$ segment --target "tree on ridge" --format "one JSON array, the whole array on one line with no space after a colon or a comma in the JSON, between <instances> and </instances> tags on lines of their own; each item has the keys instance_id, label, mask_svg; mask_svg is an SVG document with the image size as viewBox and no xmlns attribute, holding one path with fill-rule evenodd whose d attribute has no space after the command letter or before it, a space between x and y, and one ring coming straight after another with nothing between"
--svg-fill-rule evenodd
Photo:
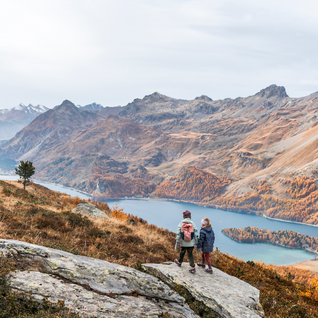
<instances>
[{"instance_id":1,"label":"tree on ridge","mask_svg":"<svg viewBox=\"0 0 318 318\"><path fill-rule=\"evenodd\" d=\"M24 190L25 190L26 184L30 181L30 177L35 173L35 167L34 167L32 162L27 160L28 161L20 161L20 166L19 164L18 168L15 168L15 173L20 176L21 179L23 179Z\"/></svg>"}]
</instances>

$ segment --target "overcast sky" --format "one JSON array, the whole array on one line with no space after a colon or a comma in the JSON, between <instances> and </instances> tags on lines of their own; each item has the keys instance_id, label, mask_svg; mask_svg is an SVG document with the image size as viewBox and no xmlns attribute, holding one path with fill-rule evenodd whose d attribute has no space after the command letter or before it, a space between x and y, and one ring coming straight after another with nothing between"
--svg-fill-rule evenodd
<instances>
[{"instance_id":1,"label":"overcast sky","mask_svg":"<svg viewBox=\"0 0 318 318\"><path fill-rule=\"evenodd\" d=\"M191 99L201 95L207 95L213 99L253 95L263 88L273 84L285 87L289 96L296 97L308 95L318 90L318 2L314 0L239 0L194 0L113 0L5 0L0 2L0 108L11 108L21 103L54 107L67 98L76 104L84 105L94 102L100 103L105 106L124 105L136 98L141 98L156 91L175 98Z\"/></svg>"}]
</instances>

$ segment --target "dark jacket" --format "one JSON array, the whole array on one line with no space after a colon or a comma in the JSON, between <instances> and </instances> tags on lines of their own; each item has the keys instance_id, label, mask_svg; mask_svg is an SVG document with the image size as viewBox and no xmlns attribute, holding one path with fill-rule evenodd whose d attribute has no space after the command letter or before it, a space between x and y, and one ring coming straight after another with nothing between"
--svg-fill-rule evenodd
<instances>
[{"instance_id":1,"label":"dark jacket","mask_svg":"<svg viewBox=\"0 0 318 318\"><path fill-rule=\"evenodd\" d=\"M211 226L209 227L202 227L200 231L200 235L197 246L197 249L201 249L202 252L206 252L209 253L213 251L213 247L215 238L214 232Z\"/></svg>"}]
</instances>

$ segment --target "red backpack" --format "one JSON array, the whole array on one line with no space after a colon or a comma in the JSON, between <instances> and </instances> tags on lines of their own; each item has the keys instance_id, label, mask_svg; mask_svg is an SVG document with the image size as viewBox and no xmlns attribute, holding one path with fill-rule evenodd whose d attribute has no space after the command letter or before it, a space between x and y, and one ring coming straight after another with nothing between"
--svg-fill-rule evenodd
<instances>
[{"instance_id":1,"label":"red backpack","mask_svg":"<svg viewBox=\"0 0 318 318\"><path fill-rule=\"evenodd\" d=\"M194 237L194 231L192 223L182 223L181 230L181 236L182 240L187 241L185 242L190 242Z\"/></svg>"}]
</instances>

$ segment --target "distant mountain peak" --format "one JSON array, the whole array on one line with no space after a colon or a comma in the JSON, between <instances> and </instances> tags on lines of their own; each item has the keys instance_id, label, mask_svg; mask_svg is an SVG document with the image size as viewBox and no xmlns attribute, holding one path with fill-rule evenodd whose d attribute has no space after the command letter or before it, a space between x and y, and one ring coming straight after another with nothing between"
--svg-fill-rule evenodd
<instances>
[{"instance_id":1,"label":"distant mountain peak","mask_svg":"<svg viewBox=\"0 0 318 318\"><path fill-rule=\"evenodd\" d=\"M275 96L282 98L284 98L289 97L286 92L286 90L284 86L278 86L275 84L273 84L263 89L258 93L255 95L261 95L259 96L269 98Z\"/></svg>"},{"instance_id":2,"label":"distant mountain peak","mask_svg":"<svg viewBox=\"0 0 318 318\"><path fill-rule=\"evenodd\" d=\"M211 98L206 95L202 95L200 96L195 98L195 100L200 101L204 101L208 102L209 101L213 101Z\"/></svg>"},{"instance_id":3,"label":"distant mountain peak","mask_svg":"<svg viewBox=\"0 0 318 318\"><path fill-rule=\"evenodd\" d=\"M76 107L72 102L68 100L64 100L60 106L75 106Z\"/></svg>"},{"instance_id":4,"label":"distant mountain peak","mask_svg":"<svg viewBox=\"0 0 318 318\"><path fill-rule=\"evenodd\" d=\"M98 104L94 102L92 103L84 106L78 105L77 106L78 108L87 110L91 111L100 110L104 109L105 107L100 104Z\"/></svg>"},{"instance_id":5,"label":"distant mountain peak","mask_svg":"<svg viewBox=\"0 0 318 318\"><path fill-rule=\"evenodd\" d=\"M46 112L49 108L45 107L47 106L42 105L32 106L34 105L30 104L27 106L22 103L18 104L20 105L14 107L10 109L4 109L0 111L1 114L12 112L22 112L31 114L36 113L42 113Z\"/></svg>"},{"instance_id":6,"label":"distant mountain peak","mask_svg":"<svg viewBox=\"0 0 318 318\"><path fill-rule=\"evenodd\" d=\"M62 104L54 107L54 108L58 108L59 110L68 109L78 109L72 102L67 99L65 99Z\"/></svg>"},{"instance_id":7,"label":"distant mountain peak","mask_svg":"<svg viewBox=\"0 0 318 318\"><path fill-rule=\"evenodd\" d=\"M143 99L141 100L144 102L163 102L172 100L172 98L165 95L161 94L157 92L155 92L149 95L145 95Z\"/></svg>"}]
</instances>

